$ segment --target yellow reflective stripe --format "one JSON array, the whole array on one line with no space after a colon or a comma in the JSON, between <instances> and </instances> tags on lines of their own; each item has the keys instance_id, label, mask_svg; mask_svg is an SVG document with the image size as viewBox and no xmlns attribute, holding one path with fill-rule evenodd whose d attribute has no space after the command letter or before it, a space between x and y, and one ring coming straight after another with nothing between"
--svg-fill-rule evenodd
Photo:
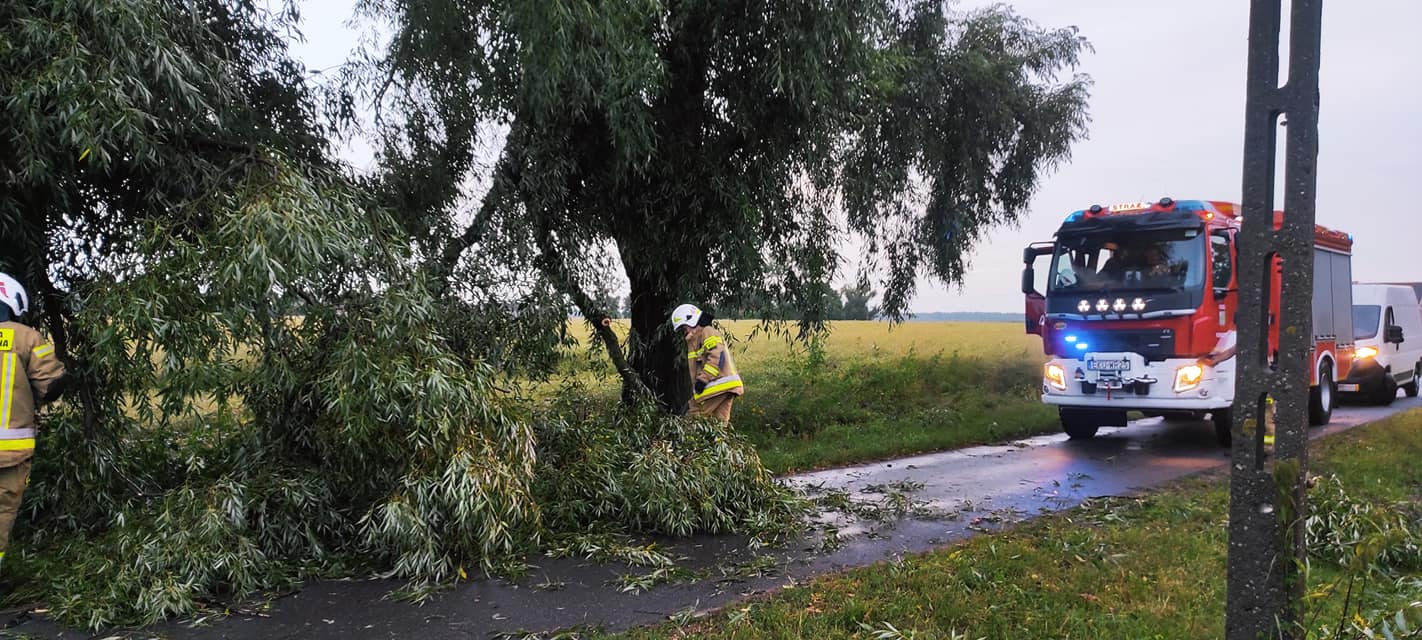
<instances>
[{"instance_id":1,"label":"yellow reflective stripe","mask_svg":"<svg viewBox=\"0 0 1422 640\"><path fill-rule=\"evenodd\" d=\"M709 386L700 393L695 395L695 399L701 399L715 394L734 389L743 387L743 381L737 376Z\"/></svg>"},{"instance_id":2,"label":"yellow reflective stripe","mask_svg":"<svg viewBox=\"0 0 1422 640\"><path fill-rule=\"evenodd\" d=\"M13 353L5 353L3 359L3 365L0 365L0 429L10 429L11 407L13 402L14 372L17 356Z\"/></svg>"},{"instance_id":3,"label":"yellow reflective stripe","mask_svg":"<svg viewBox=\"0 0 1422 640\"><path fill-rule=\"evenodd\" d=\"M53 354L55 350L53 346L49 344L44 344L34 348L32 351L33 355L38 358L42 358L47 356Z\"/></svg>"},{"instance_id":4,"label":"yellow reflective stripe","mask_svg":"<svg viewBox=\"0 0 1422 640\"><path fill-rule=\"evenodd\" d=\"M713 376L718 376L720 373L720 369L712 364L708 363L703 367L703 371Z\"/></svg>"},{"instance_id":5,"label":"yellow reflective stripe","mask_svg":"<svg viewBox=\"0 0 1422 640\"><path fill-rule=\"evenodd\" d=\"M704 341L701 349L693 350L688 352L688 359L695 359L700 357L721 344L722 338L718 336L711 336Z\"/></svg>"},{"instance_id":6,"label":"yellow reflective stripe","mask_svg":"<svg viewBox=\"0 0 1422 640\"><path fill-rule=\"evenodd\" d=\"M29 437L28 439L6 440L0 440L0 451L33 450L35 447L35 439Z\"/></svg>"}]
</instances>

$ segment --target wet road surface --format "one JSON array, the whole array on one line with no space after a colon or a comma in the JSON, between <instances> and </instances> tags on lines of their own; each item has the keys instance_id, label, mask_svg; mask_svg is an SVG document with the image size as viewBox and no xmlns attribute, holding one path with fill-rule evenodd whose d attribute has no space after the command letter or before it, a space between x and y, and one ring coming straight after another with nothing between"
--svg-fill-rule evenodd
<instances>
[{"instance_id":1,"label":"wet road surface","mask_svg":"<svg viewBox=\"0 0 1422 640\"><path fill-rule=\"evenodd\" d=\"M264 638L490 638L506 633L592 627L615 630L663 621L669 616L716 609L746 597L788 586L816 574L874 563L907 553L923 551L1041 514L1076 506L1089 497L1128 494L1222 465L1228 460L1208 424L1147 419L1119 429L1106 428L1093 440L1073 443L1061 434L793 476L786 480L825 502L851 502L860 508L825 511L819 518L820 529L832 528L837 536L816 535L779 549L750 550L740 537L706 537L667 543L680 566L710 576L693 583L661 585L640 593L622 592L617 585L624 574L646 572L617 564L598 564L576 559L531 558L534 567L522 581L482 580L462 585L419 607L387 598L401 583L385 580L316 582L275 601L267 612L235 615L197 627L173 622L146 629L132 637L251 639ZM1422 405L1422 399L1401 398L1391 407L1344 407L1335 412L1330 426L1312 431L1318 437ZM35 615L9 628L8 633L38 638L86 638L89 634L65 630Z\"/></svg>"}]
</instances>

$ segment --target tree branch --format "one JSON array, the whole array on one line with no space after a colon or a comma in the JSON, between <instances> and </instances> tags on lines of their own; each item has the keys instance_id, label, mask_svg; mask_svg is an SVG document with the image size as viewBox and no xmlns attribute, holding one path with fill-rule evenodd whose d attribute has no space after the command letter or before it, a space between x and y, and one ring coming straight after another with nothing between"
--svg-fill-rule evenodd
<instances>
[{"instance_id":1,"label":"tree branch","mask_svg":"<svg viewBox=\"0 0 1422 640\"><path fill-rule=\"evenodd\" d=\"M539 266L559 290L569 296L605 347L610 358L623 383L624 398L631 397L652 398L651 392L630 365L615 332L611 329L611 317L584 291L567 271L566 266L559 257L550 232L540 218L534 237L540 251Z\"/></svg>"},{"instance_id":2,"label":"tree branch","mask_svg":"<svg viewBox=\"0 0 1422 640\"><path fill-rule=\"evenodd\" d=\"M433 268L432 279L435 295L440 296L446 294L451 284L450 279L463 253L483 239L493 217L510 194L519 185L522 148L521 130L516 123L510 133L502 155L495 165L490 188L474 218L461 235L451 239L445 246Z\"/></svg>"}]
</instances>

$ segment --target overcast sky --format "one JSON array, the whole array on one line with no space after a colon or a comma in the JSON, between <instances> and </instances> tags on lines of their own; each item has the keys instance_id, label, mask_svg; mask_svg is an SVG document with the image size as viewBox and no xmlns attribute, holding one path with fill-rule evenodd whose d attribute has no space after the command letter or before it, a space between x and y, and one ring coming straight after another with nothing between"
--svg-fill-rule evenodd
<instances>
[{"instance_id":1,"label":"overcast sky","mask_svg":"<svg viewBox=\"0 0 1422 640\"><path fill-rule=\"evenodd\" d=\"M1020 276L1021 248L1031 241L1048 240L1066 213L1094 204L1171 198L1240 200L1248 10L1246 0L1021 0L1011 3L1019 13L1047 27L1076 25L1095 48L1083 58L1081 71L1093 76L1090 137L1074 147L1072 159L1044 180L1021 229L999 229L974 253L971 269L961 290L927 282L910 308L916 311L1021 311ZM1318 222L1355 235L1354 273L1357 280L1422 281L1422 208L1412 204L1410 189L1422 182L1422 126L1415 115L1422 100L1422 56L1416 48L1418 25L1422 25L1422 0L1336 0L1324 3ZM351 16L352 0L306 0L303 5L305 41L295 51L311 69L327 68L342 62L358 38L341 24ZM368 166L369 154L356 148L346 155L356 166ZM985 6L991 2L967 1L961 7Z\"/></svg>"}]
</instances>

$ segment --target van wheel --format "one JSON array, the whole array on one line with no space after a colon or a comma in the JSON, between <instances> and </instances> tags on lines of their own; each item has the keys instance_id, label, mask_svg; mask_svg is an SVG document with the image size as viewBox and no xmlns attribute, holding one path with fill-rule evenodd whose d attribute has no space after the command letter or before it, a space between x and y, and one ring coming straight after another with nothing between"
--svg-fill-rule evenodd
<instances>
[{"instance_id":1,"label":"van wheel","mask_svg":"<svg viewBox=\"0 0 1422 640\"><path fill-rule=\"evenodd\" d=\"M1223 447L1230 447L1232 444L1232 410L1227 408L1214 411L1211 416L1215 431L1218 443Z\"/></svg>"},{"instance_id":2,"label":"van wheel","mask_svg":"<svg viewBox=\"0 0 1422 640\"><path fill-rule=\"evenodd\" d=\"M1419 394L1419 378L1422 378L1422 363L1419 363L1415 369L1414 374L1410 383L1402 387L1407 397L1417 397Z\"/></svg>"},{"instance_id":3,"label":"van wheel","mask_svg":"<svg viewBox=\"0 0 1422 640\"><path fill-rule=\"evenodd\" d=\"M1331 374L1329 363L1325 361L1321 366L1318 374L1319 384L1310 390L1309 413L1309 420L1312 425L1325 425L1329 423L1334 406L1337 390Z\"/></svg>"},{"instance_id":4,"label":"van wheel","mask_svg":"<svg viewBox=\"0 0 1422 640\"><path fill-rule=\"evenodd\" d=\"M1398 388L1397 384L1390 369L1383 373L1382 380L1373 391L1372 399L1374 404L1381 406L1386 406L1390 405L1395 401Z\"/></svg>"}]
</instances>

